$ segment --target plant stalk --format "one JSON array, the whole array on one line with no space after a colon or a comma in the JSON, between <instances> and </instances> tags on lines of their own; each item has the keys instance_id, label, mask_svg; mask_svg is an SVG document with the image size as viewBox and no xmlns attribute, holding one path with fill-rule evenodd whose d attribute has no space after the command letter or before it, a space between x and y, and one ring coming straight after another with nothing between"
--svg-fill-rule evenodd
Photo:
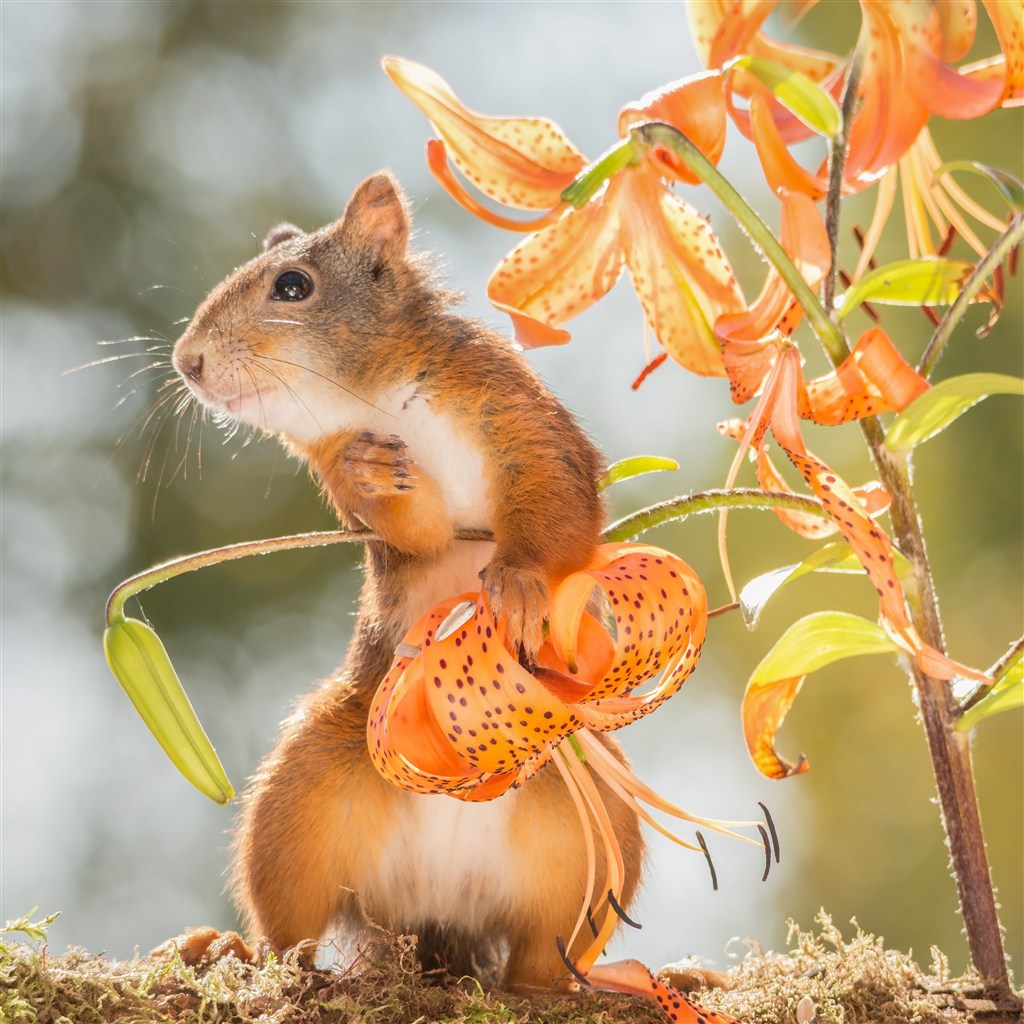
<instances>
[{"instance_id":1,"label":"plant stalk","mask_svg":"<svg viewBox=\"0 0 1024 1024\"><path fill-rule=\"evenodd\" d=\"M987 987L1002 996L1012 996L974 782L969 736L955 729L959 710L949 681L931 678L912 661L908 669L916 690L932 764L945 834L971 958ZM909 456L884 448L884 432L877 416L860 419L861 428L883 486L893 498L889 511L895 543L911 565L905 593L912 620L924 643L944 653L944 640L938 604L919 515L912 488ZM831 171L826 206L826 228L830 240L838 239L844 146L836 145L830 152ZM927 349L919 371L927 374L974 293L957 302L958 316L951 307ZM848 86L843 103L843 135L848 139L856 90ZM979 268L971 278L977 292L992 269ZM834 291L825 296L825 308L831 317ZM833 346L824 345L832 363L837 365ZM1004 245L1013 231L1013 223L1000 240Z\"/></svg>"},{"instance_id":2,"label":"plant stalk","mask_svg":"<svg viewBox=\"0 0 1024 1024\"><path fill-rule=\"evenodd\" d=\"M944 828L972 962L989 989L1003 997L1012 997L1005 955L974 782L969 735L955 730L959 709L948 680L933 679L912 662L909 670L917 691L921 718L929 747ZM926 644L939 651L945 651L942 627L918 511L910 485L910 468L906 457L889 452L881 445L870 447L883 485L892 496L890 514L895 542L912 566L912 583L905 592L913 623Z\"/></svg>"}]
</instances>

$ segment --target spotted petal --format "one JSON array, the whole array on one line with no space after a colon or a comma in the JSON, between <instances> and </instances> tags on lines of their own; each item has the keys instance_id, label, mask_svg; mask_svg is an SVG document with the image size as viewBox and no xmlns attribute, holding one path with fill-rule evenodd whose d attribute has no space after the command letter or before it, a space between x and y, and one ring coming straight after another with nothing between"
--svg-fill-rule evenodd
<instances>
[{"instance_id":1,"label":"spotted petal","mask_svg":"<svg viewBox=\"0 0 1024 1024\"><path fill-rule=\"evenodd\" d=\"M744 301L731 267L710 225L698 211L664 187L654 166L640 166L623 172L617 202L621 210L626 261L636 291L656 338L671 358L693 372L721 377L725 373L720 346L711 327L720 315L741 310Z\"/></svg>"},{"instance_id":2,"label":"spotted petal","mask_svg":"<svg viewBox=\"0 0 1024 1024\"><path fill-rule=\"evenodd\" d=\"M562 191L585 165L586 161L556 124L544 118L486 117L466 108L443 79L430 69L418 63L395 57L385 57L382 65L390 78L427 116L440 137L444 140L448 154L460 171L486 195L502 204L522 209L545 209L558 205Z\"/></svg>"}]
</instances>

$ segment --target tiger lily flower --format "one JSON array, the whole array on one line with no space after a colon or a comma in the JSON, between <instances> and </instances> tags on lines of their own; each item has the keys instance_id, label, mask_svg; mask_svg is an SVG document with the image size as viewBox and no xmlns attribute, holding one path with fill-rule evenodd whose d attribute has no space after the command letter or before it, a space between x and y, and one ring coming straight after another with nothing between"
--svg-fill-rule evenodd
<instances>
[{"instance_id":1,"label":"tiger lily flower","mask_svg":"<svg viewBox=\"0 0 1024 1024\"><path fill-rule=\"evenodd\" d=\"M879 595L881 621L895 642L913 656L924 671L939 679L963 674L977 679L978 673L954 662L922 642L910 618L901 581L896 573L891 539L871 517L884 507L886 496L875 491L856 493L838 474L804 447L800 419L831 426L885 412L902 410L930 385L908 365L883 330L875 328L862 335L850 355L829 375L809 381L804 378L800 353L791 336L803 313L774 269L758 299L747 313L720 317L714 328L722 344L734 402L743 403L759 395L756 406L742 429L741 447L730 473L730 487L744 452L751 447L757 454L762 485L773 486L781 479L762 452L768 430L824 507L829 519L849 543ZM818 211L805 195L784 195L780 240L810 286L815 288L829 268L827 241ZM782 517L789 527L807 535L802 517ZM725 428L733 436L741 436L736 425Z\"/></svg>"},{"instance_id":2,"label":"tiger lily flower","mask_svg":"<svg viewBox=\"0 0 1024 1024\"><path fill-rule=\"evenodd\" d=\"M617 125L621 142L597 164L608 168L605 182L576 209L563 199L563 191L577 179L586 162L557 126L543 119L485 117L468 110L434 71L392 56L384 60L384 69L404 93L425 112L440 137L428 144L428 164L446 190L464 207L491 224L533 232L498 265L488 284L488 298L513 319L517 339L526 347L563 343L570 338L561 325L603 297L627 269L652 329L662 347L687 368L705 375L724 375L720 348L710 327L720 314L742 309L742 298L733 271L706 219L669 189L672 182L696 182L691 172L665 150L633 153L627 140L630 127L644 120L665 120L686 133L710 160L717 162L724 146L727 119L721 74L713 72L673 83L622 109ZM452 174L448 160L487 196L507 206L545 212L533 220L518 222L487 210Z\"/></svg>"},{"instance_id":3,"label":"tiger lily flower","mask_svg":"<svg viewBox=\"0 0 1024 1024\"><path fill-rule=\"evenodd\" d=\"M594 778L598 776L641 817L685 848L704 850L670 833L647 808L759 845L731 828L749 826L767 835L759 822L722 822L692 815L649 790L594 734L617 729L647 714L676 693L697 665L706 632L707 604L703 586L691 568L669 552L643 544L601 545L586 568L567 577L552 589L548 636L533 668L524 667L506 640L503 621L494 621L483 592L450 599L429 611L407 634L373 700L368 720L368 743L372 760L384 778L414 793L444 793L469 801L489 800L524 782L551 761L570 790L587 838L596 834L603 850L603 877L599 877L596 843L588 841L589 895L565 947L571 950L589 916L595 931L593 942L568 963L573 973L603 986L632 992L637 973L627 969L625 979L594 965L616 925L624 882L622 853ZM604 592L615 635L587 610L595 587ZM659 982L641 994L656 999L671 991ZM643 694L635 691L661 672L660 680Z\"/></svg>"},{"instance_id":4,"label":"tiger lily flower","mask_svg":"<svg viewBox=\"0 0 1024 1024\"><path fill-rule=\"evenodd\" d=\"M849 192L867 188L908 152L932 115L971 120L999 107L1024 104L1024 4L1019 0L985 0L984 5L999 38L999 55L956 68L952 63L965 55L974 39L978 15L973 0L956 5L925 0L861 0L862 24L856 50L863 64L859 87L860 106L850 129L848 154L844 170L844 186ZM688 11L698 50L707 68L724 68L732 58L747 53L766 56L802 73L834 95L839 95L849 64L835 56L778 43L761 33L761 26L778 1L735 3L688 0ZM737 75L731 86L750 103L746 112L729 105L736 125L754 141L769 184L776 189L800 190L818 200L827 188L827 168L823 163L814 173L803 168L790 153L788 147L811 133L779 106L768 89Z\"/></svg>"}]
</instances>

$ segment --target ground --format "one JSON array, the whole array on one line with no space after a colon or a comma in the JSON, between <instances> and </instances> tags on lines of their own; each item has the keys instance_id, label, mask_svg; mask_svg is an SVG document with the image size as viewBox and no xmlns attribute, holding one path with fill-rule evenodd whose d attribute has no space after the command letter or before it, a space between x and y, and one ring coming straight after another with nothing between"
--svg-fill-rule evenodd
<instances>
[{"instance_id":1,"label":"ground","mask_svg":"<svg viewBox=\"0 0 1024 1024\"><path fill-rule=\"evenodd\" d=\"M470 979L442 982L419 974L412 938L390 937L372 942L346 970L305 971L288 959L256 968L229 957L198 973L177 959L112 961L74 949L56 957L46 949L42 931L14 927L0 938L0 1022L35 1024L106 1024L110 1022L208 1024L607 1024L660 1024L664 1019L654 1007L640 1000L591 992L573 996L528 999L483 987ZM883 941L858 931L847 941L824 913L813 932L791 926L788 952L776 954L753 947L729 975L732 989L698 993L697 1001L753 1024L859 1024L866 1021L893 1024L1007 1024L1021 1021L1021 1003L997 1005L986 998L975 978L951 979L944 956L933 948L931 966L925 971L905 954L885 949ZM37 941L12 941L19 932Z\"/></svg>"}]
</instances>

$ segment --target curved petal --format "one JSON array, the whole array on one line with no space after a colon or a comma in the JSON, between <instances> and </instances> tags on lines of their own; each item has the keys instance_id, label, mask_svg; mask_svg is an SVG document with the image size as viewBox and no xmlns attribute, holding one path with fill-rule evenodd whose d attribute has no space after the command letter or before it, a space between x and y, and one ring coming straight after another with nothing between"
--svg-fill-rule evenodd
<instances>
[{"instance_id":1,"label":"curved petal","mask_svg":"<svg viewBox=\"0 0 1024 1024\"><path fill-rule=\"evenodd\" d=\"M610 200L619 182L613 178L603 195L577 210L570 210L559 220L527 238L508 254L491 276L487 291L488 297L495 306L512 316L518 341L527 348L566 342L570 335L557 327L596 302L615 284L622 272L623 256L619 238L619 218L617 208Z\"/></svg>"},{"instance_id":2,"label":"curved petal","mask_svg":"<svg viewBox=\"0 0 1024 1024\"><path fill-rule=\"evenodd\" d=\"M623 171L617 203L621 211L626 262L646 318L662 347L672 358L690 371L709 376L725 375L720 346L711 326L721 314L741 310L743 299L731 267L708 222L695 209L664 187L652 165L642 165Z\"/></svg>"},{"instance_id":3,"label":"curved petal","mask_svg":"<svg viewBox=\"0 0 1024 1024\"><path fill-rule=\"evenodd\" d=\"M523 209L545 209L559 204L561 194L587 162L555 123L543 118L497 118L480 115L466 108L443 79L424 65L396 57L385 57L382 63L386 73L405 95L423 111L445 143L452 160L463 174L485 194L502 204Z\"/></svg>"},{"instance_id":4,"label":"curved petal","mask_svg":"<svg viewBox=\"0 0 1024 1024\"><path fill-rule=\"evenodd\" d=\"M929 388L929 384L908 364L881 328L872 328L862 335L850 355L832 373L808 382L801 394L800 415L822 425L836 425L884 412L900 411Z\"/></svg>"},{"instance_id":5,"label":"curved petal","mask_svg":"<svg viewBox=\"0 0 1024 1024\"><path fill-rule=\"evenodd\" d=\"M1024 103L1024 4L1019 0L983 0L983 4L995 30L1005 64L1002 106L1018 106ZM972 73L966 68L962 71L966 74Z\"/></svg>"},{"instance_id":6,"label":"curved petal","mask_svg":"<svg viewBox=\"0 0 1024 1024\"><path fill-rule=\"evenodd\" d=\"M718 71L712 71L663 86L622 109L618 119L618 133L624 138L632 125L652 120L665 122L675 127L689 138L712 163L717 164L724 149L727 125L723 76ZM654 155L668 176L692 184L700 184L700 179L682 161L666 150L657 150Z\"/></svg>"},{"instance_id":7,"label":"curved petal","mask_svg":"<svg viewBox=\"0 0 1024 1024\"><path fill-rule=\"evenodd\" d=\"M763 94L755 94L750 98L749 129L766 179L771 188L778 193L786 192L801 193L816 201L824 197L827 184L821 177L806 170L790 153L773 114L773 106Z\"/></svg>"}]
</instances>

